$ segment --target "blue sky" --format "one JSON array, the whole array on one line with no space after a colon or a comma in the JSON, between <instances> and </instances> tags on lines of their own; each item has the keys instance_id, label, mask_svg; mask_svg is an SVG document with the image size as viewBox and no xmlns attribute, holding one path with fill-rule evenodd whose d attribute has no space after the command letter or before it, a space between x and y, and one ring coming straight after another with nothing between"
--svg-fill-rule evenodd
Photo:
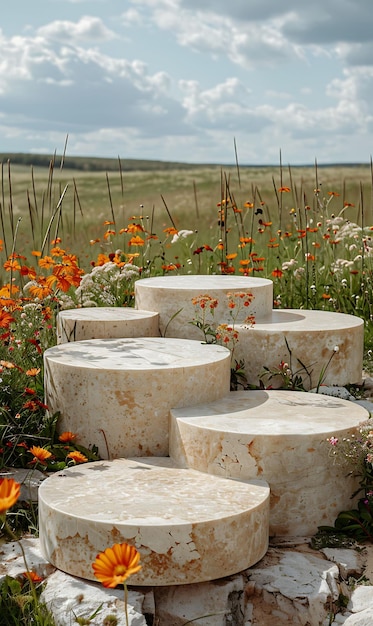
<instances>
[{"instance_id":1,"label":"blue sky","mask_svg":"<svg viewBox=\"0 0 373 626\"><path fill-rule=\"evenodd\" d=\"M0 19L0 152L18 152L61 153L68 133L68 154L226 164L234 162L234 138L241 164L278 164L281 149L283 162L293 164L347 162L369 162L373 148L373 16L371 0L189 0L12 0Z\"/></svg>"}]
</instances>

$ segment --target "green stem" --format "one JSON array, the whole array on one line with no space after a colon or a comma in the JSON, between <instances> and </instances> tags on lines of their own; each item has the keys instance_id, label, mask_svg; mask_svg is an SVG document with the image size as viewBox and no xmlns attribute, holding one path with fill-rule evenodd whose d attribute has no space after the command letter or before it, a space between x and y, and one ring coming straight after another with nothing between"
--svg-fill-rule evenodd
<instances>
[{"instance_id":1,"label":"green stem","mask_svg":"<svg viewBox=\"0 0 373 626\"><path fill-rule=\"evenodd\" d=\"M128 613L128 589L126 584L124 581L124 598L125 610L126 626L129 626Z\"/></svg>"},{"instance_id":2,"label":"green stem","mask_svg":"<svg viewBox=\"0 0 373 626\"><path fill-rule=\"evenodd\" d=\"M30 570L28 566L24 549L21 541L17 537L8 524L5 517L2 519L3 523L3 527L5 532L7 536L19 545L24 563L25 567L27 573L30 574ZM38 603L38 599L34 583L29 575L28 578L32 595L34 602L36 612L37 611Z\"/></svg>"}]
</instances>

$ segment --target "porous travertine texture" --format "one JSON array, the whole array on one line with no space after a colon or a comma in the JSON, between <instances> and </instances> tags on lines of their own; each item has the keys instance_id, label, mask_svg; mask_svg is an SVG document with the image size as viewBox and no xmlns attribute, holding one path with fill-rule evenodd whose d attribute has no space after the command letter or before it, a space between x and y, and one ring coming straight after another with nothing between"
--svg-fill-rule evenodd
<instances>
[{"instance_id":1,"label":"porous travertine texture","mask_svg":"<svg viewBox=\"0 0 373 626\"><path fill-rule=\"evenodd\" d=\"M127 542L136 547L141 555L142 570L131 578L131 585L175 585L216 579L244 570L261 559L268 548L269 488L265 481L233 481L191 470L176 468L171 459L157 457L152 459L122 459L85 464L64 470L46 479L39 489L40 546L44 556L59 569L82 578L94 579L91 565L98 553L118 542Z\"/></svg>"},{"instance_id":2,"label":"porous travertine texture","mask_svg":"<svg viewBox=\"0 0 373 626\"><path fill-rule=\"evenodd\" d=\"M159 312L160 331L162 336L176 337L202 340L203 336L200 330L190 323L196 317L196 309L191 300L200 295L208 295L218 300L218 306L214 309L213 320L215 324L226 323L232 323L232 311L228 306L227 294L240 292L245 293L251 293L254 297L250 306L235 310L234 315L236 323L242 322L250 315L254 315L257 320L271 313L273 302L273 284L271 280L239 276L219 275L186 275L182 276L168 276L147 278L136 281L135 286L135 296L136 308Z\"/></svg>"},{"instance_id":3,"label":"porous travertine texture","mask_svg":"<svg viewBox=\"0 0 373 626\"><path fill-rule=\"evenodd\" d=\"M257 319L253 326L236 324L239 336L235 351L235 359L244 361L245 373L249 384L258 385L265 368L278 368L281 362L287 363L293 372L302 378L304 389L309 390L318 385L320 381L327 385L342 385L362 382L363 357L364 323L360 317L339 313L313 310L274 310L270 316L265 319ZM268 384L279 387L281 383L280 377L269 380Z\"/></svg>"},{"instance_id":4,"label":"porous travertine texture","mask_svg":"<svg viewBox=\"0 0 373 626\"><path fill-rule=\"evenodd\" d=\"M115 458L133 456L168 456L169 412L171 407L180 407L218 399L230 391L230 351L218 345L207 345L200 342L180 339L149 338L125 339L102 339L65 343L46 350L44 354L45 372L45 397L50 413L60 412L58 427L60 432L71 431L78 435L78 443L86 447L97 445L102 458Z\"/></svg>"},{"instance_id":5,"label":"porous travertine texture","mask_svg":"<svg viewBox=\"0 0 373 626\"><path fill-rule=\"evenodd\" d=\"M358 478L342 458L333 456L334 448L326 440L332 436L341 439L358 435L360 425L368 419L369 414L362 406L337 398L302 392L272 390L266 391L233 392L224 399L205 405L171 410L170 455L179 465L221 476L239 479L263 478L269 483L271 490L270 535L282 535L305 536L314 534L320 525L332 525L339 512L353 507L351 496L358 488Z\"/></svg>"},{"instance_id":6,"label":"porous travertine texture","mask_svg":"<svg viewBox=\"0 0 373 626\"><path fill-rule=\"evenodd\" d=\"M87 307L61 311L57 317L57 344L68 342L104 338L113 338L159 336L159 316L156 312L136 310L130 307Z\"/></svg>"}]
</instances>

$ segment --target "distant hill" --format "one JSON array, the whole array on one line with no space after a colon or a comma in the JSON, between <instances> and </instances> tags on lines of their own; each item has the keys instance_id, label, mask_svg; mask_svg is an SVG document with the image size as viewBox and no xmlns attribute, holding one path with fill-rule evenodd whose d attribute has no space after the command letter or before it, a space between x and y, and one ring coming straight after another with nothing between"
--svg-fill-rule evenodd
<instances>
[{"instance_id":1,"label":"distant hill","mask_svg":"<svg viewBox=\"0 0 373 626\"><path fill-rule=\"evenodd\" d=\"M144 171L167 170L207 168L235 167L235 164L210 164L206 163L202 164L194 163L175 162L155 160L114 158L70 156L68 155L63 158L63 167L70 169L90 172L101 171L118 171L120 168L123 172L128 171ZM24 153L0 153L0 163L8 163L26 166L43 167L49 167L52 162L55 168L61 168L62 156L54 154L55 155ZM318 168L329 167L369 167L368 163L333 163L323 164L317 163ZM279 164L255 165L247 165L239 163L240 168L269 168L278 167ZM303 167L312 167L314 163L311 164L291 165L292 168ZM288 164L283 164L286 168Z\"/></svg>"},{"instance_id":2,"label":"distant hill","mask_svg":"<svg viewBox=\"0 0 373 626\"><path fill-rule=\"evenodd\" d=\"M117 171L120 169L123 171L152 171L157 170L188 169L199 167L220 167L220 165L211 165L206 164L202 165L177 162L173 162L154 160L112 158L67 156L63 159L63 167L83 171ZM21 165L28 165L36 167L49 167L52 162L56 168L60 168L61 164L62 156L58 155L49 155L25 153L0 153L0 162Z\"/></svg>"}]
</instances>

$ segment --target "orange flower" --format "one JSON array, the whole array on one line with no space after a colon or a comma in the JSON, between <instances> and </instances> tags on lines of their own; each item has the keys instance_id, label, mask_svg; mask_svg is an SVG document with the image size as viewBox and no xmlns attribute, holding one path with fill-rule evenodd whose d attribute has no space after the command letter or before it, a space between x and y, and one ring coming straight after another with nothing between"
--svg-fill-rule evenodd
<instances>
[{"instance_id":1,"label":"orange flower","mask_svg":"<svg viewBox=\"0 0 373 626\"><path fill-rule=\"evenodd\" d=\"M55 265L55 263L54 259L50 256L46 256L38 260L38 265L42 268L48 269Z\"/></svg>"},{"instance_id":2,"label":"orange flower","mask_svg":"<svg viewBox=\"0 0 373 626\"><path fill-rule=\"evenodd\" d=\"M37 376L40 372L41 371L40 368L32 368L26 371L26 375L31 376Z\"/></svg>"},{"instance_id":3,"label":"orange flower","mask_svg":"<svg viewBox=\"0 0 373 626\"><path fill-rule=\"evenodd\" d=\"M232 260L236 258L237 257L237 253L229 253L231 254L227 254L226 257L227 260Z\"/></svg>"},{"instance_id":4,"label":"orange flower","mask_svg":"<svg viewBox=\"0 0 373 626\"><path fill-rule=\"evenodd\" d=\"M111 229L108 229L104 234L104 236L103 234L104 239L108 239L111 236L116 234L116 231Z\"/></svg>"},{"instance_id":5,"label":"orange flower","mask_svg":"<svg viewBox=\"0 0 373 626\"><path fill-rule=\"evenodd\" d=\"M163 229L163 233L164 232L169 235L173 235L178 234L178 230L176 228L172 227L168 227L165 229Z\"/></svg>"},{"instance_id":6,"label":"orange flower","mask_svg":"<svg viewBox=\"0 0 373 626\"><path fill-rule=\"evenodd\" d=\"M10 324L10 323L14 321L14 319L11 314L4 310L0 310L0 328L8 328Z\"/></svg>"},{"instance_id":7,"label":"orange flower","mask_svg":"<svg viewBox=\"0 0 373 626\"><path fill-rule=\"evenodd\" d=\"M144 241L140 236L133 236L128 243L129 246L143 246L145 242Z\"/></svg>"},{"instance_id":8,"label":"orange flower","mask_svg":"<svg viewBox=\"0 0 373 626\"><path fill-rule=\"evenodd\" d=\"M69 431L64 431L59 437L59 441L63 443L67 443L71 442L77 438L77 435Z\"/></svg>"},{"instance_id":9,"label":"orange flower","mask_svg":"<svg viewBox=\"0 0 373 626\"><path fill-rule=\"evenodd\" d=\"M283 271L281 269L277 268L275 268L272 272L272 276L276 277L277 278L281 278L283 275Z\"/></svg>"},{"instance_id":10,"label":"orange flower","mask_svg":"<svg viewBox=\"0 0 373 626\"><path fill-rule=\"evenodd\" d=\"M44 579L41 577L35 572L31 570L29 571L23 572L22 575L25 579L27 579L33 583L38 583L43 581Z\"/></svg>"},{"instance_id":11,"label":"orange flower","mask_svg":"<svg viewBox=\"0 0 373 626\"><path fill-rule=\"evenodd\" d=\"M251 201L247 201L244 203L244 207L247 208L254 208L254 203L250 202Z\"/></svg>"},{"instance_id":12,"label":"orange flower","mask_svg":"<svg viewBox=\"0 0 373 626\"><path fill-rule=\"evenodd\" d=\"M0 481L0 516L4 515L8 509L12 507L18 499L20 494L21 485L13 479L1 478Z\"/></svg>"},{"instance_id":13,"label":"orange flower","mask_svg":"<svg viewBox=\"0 0 373 626\"><path fill-rule=\"evenodd\" d=\"M32 446L29 450L29 452L33 455L33 459L30 463L36 463L38 462L44 465L46 464L46 460L50 458L52 455L49 451L41 447L36 446Z\"/></svg>"},{"instance_id":14,"label":"orange flower","mask_svg":"<svg viewBox=\"0 0 373 626\"><path fill-rule=\"evenodd\" d=\"M278 190L279 193L289 192L292 190L288 187L284 186L285 187L280 187Z\"/></svg>"},{"instance_id":15,"label":"orange flower","mask_svg":"<svg viewBox=\"0 0 373 626\"><path fill-rule=\"evenodd\" d=\"M75 463L79 464L80 463L84 463L88 461L88 459L85 455L78 451L70 451L72 452L68 453L67 458L72 459Z\"/></svg>"},{"instance_id":16,"label":"orange flower","mask_svg":"<svg viewBox=\"0 0 373 626\"><path fill-rule=\"evenodd\" d=\"M340 194L334 191L329 191L328 194L329 196L333 196L336 197L340 196Z\"/></svg>"},{"instance_id":17,"label":"orange flower","mask_svg":"<svg viewBox=\"0 0 373 626\"><path fill-rule=\"evenodd\" d=\"M96 559L92 565L96 578L102 583L104 587L113 588L125 582L129 576L138 572L142 567L139 563L140 557L140 553L132 546L126 543L114 544L112 548L108 548L103 552L97 555Z\"/></svg>"},{"instance_id":18,"label":"orange flower","mask_svg":"<svg viewBox=\"0 0 373 626\"><path fill-rule=\"evenodd\" d=\"M12 362L3 360L0 360L0 365L3 367L7 369L12 369L16 367Z\"/></svg>"},{"instance_id":19,"label":"orange flower","mask_svg":"<svg viewBox=\"0 0 373 626\"><path fill-rule=\"evenodd\" d=\"M130 223L132 224L128 224L127 228L121 229L118 234L122 234L123 232L127 232L133 234L137 232L145 232L145 231L142 225L137 223Z\"/></svg>"},{"instance_id":20,"label":"orange flower","mask_svg":"<svg viewBox=\"0 0 373 626\"><path fill-rule=\"evenodd\" d=\"M21 269L21 265L15 260L9 259L3 265L4 269L7 271L16 271Z\"/></svg>"}]
</instances>

